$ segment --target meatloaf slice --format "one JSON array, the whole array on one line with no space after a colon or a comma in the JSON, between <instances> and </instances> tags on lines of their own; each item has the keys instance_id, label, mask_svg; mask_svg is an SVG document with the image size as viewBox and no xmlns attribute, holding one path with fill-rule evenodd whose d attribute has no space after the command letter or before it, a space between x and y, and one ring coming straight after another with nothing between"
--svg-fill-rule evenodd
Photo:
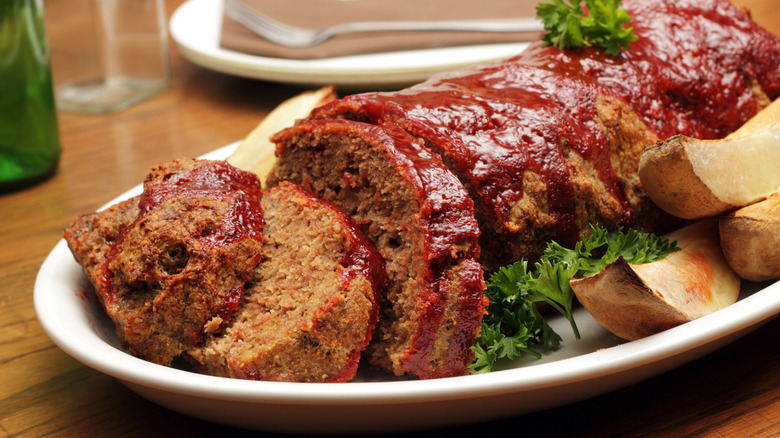
<instances>
[{"instance_id":1,"label":"meatloaf slice","mask_svg":"<svg viewBox=\"0 0 780 438\"><path fill-rule=\"evenodd\" d=\"M169 364L176 356L200 343L205 333L218 331L238 305L244 286L260 259L263 219L260 201L260 185L256 175L239 170L221 161L179 160L153 168L144 183L144 191L140 198L120 204L116 207L79 218L63 233L75 257L85 268L108 315L115 324L117 334L124 347L133 355L161 364Z\"/></svg>"},{"instance_id":2,"label":"meatloaf slice","mask_svg":"<svg viewBox=\"0 0 780 438\"><path fill-rule=\"evenodd\" d=\"M306 188L336 203L354 219L374 242L385 260L388 280L381 299L380 319L368 350L370 363L399 375L410 373L424 379L465 374L474 357L470 349L479 329L484 309L482 269L477 260L479 230L474 216L473 203L458 180L443 164L438 156L429 152L415 139L394 125L375 125L343 120L306 120L274 136L277 147L277 161L268 179L269 187L287 180L296 181Z\"/></svg>"},{"instance_id":3,"label":"meatloaf slice","mask_svg":"<svg viewBox=\"0 0 780 438\"><path fill-rule=\"evenodd\" d=\"M266 221L261 261L247 285L245 293L232 321L223 332L209 337L201 347L188 352L202 371L213 375L262 380L306 382L340 382L349 380L355 375L361 353L368 343L378 315L378 298L385 280L384 264L373 244L344 212L332 203L315 196L295 184L284 182L264 194L262 202Z\"/></svg>"}]
</instances>

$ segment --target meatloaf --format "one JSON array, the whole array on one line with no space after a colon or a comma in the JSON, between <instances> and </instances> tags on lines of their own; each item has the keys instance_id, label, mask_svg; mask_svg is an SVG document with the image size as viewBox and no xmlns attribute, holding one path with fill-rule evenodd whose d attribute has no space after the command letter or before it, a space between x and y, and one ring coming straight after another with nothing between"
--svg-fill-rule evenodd
<instances>
[{"instance_id":1,"label":"meatloaf","mask_svg":"<svg viewBox=\"0 0 780 438\"><path fill-rule=\"evenodd\" d=\"M260 259L263 221L259 183L257 176L217 161L178 160L154 167L144 182L144 191L135 206L131 200L113 209L79 218L63 233L78 261L88 260L88 272L99 298L115 325L118 338L131 354L161 364L168 364L181 353L199 344L206 333L219 331L238 305L244 286Z\"/></svg>"},{"instance_id":2,"label":"meatloaf","mask_svg":"<svg viewBox=\"0 0 780 438\"><path fill-rule=\"evenodd\" d=\"M333 204L311 194L295 184L284 182L264 194L262 204L266 222L261 260L247 284L241 303L225 330L206 339L202 346L188 352L200 371L215 375L260 380L307 382L344 382L355 376L361 353L368 343L378 315L378 298L385 279L384 263L374 246L345 213Z\"/></svg>"},{"instance_id":3,"label":"meatloaf","mask_svg":"<svg viewBox=\"0 0 780 438\"><path fill-rule=\"evenodd\" d=\"M80 216L63 233L74 257L87 274L124 347L135 356L166 365L180 357L208 374L254 379L296 381L346 381L354 376L360 356L377 321L379 291L384 284L385 273L382 258L354 221L332 204L286 182L267 193L261 192L259 179L222 161L180 160L154 167L145 181L143 194L96 213Z\"/></svg>"},{"instance_id":4,"label":"meatloaf","mask_svg":"<svg viewBox=\"0 0 780 438\"><path fill-rule=\"evenodd\" d=\"M474 217L473 203L457 178L445 167L440 158L423 147L420 141L393 124L369 124L351 121L326 120L322 121L304 121L274 136L278 146L278 159L267 181L270 187L290 180L334 202L348 213L374 242L385 260L388 280L381 299L379 323L367 350L369 363L400 375L410 373L421 378L445 377L465 374L473 358L471 347L478 332L485 307L483 273L479 263L478 226Z\"/></svg>"},{"instance_id":5,"label":"meatloaf","mask_svg":"<svg viewBox=\"0 0 780 438\"><path fill-rule=\"evenodd\" d=\"M435 76L426 82L401 91L358 94L347 97L315 110L310 118L322 120L345 119L382 126L394 123L437 153L459 177L473 199L482 234L480 241L483 265L490 270L519 259L536 260L550 238L569 246L588 230L590 222L613 228L620 226L663 232L670 223L646 197L636 174L639 157L644 147L676 133L703 138L722 137L737 128L771 100L780 96L780 44L776 38L750 20L749 14L725 0L624 0L639 40L613 58L597 47L563 50L536 41L518 56L503 61Z\"/></svg>"}]
</instances>

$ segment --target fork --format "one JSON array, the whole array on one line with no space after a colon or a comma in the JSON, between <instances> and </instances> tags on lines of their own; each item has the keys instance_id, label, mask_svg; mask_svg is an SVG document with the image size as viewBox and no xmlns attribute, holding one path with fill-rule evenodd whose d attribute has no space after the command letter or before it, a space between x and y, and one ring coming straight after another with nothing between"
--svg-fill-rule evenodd
<instances>
[{"instance_id":1,"label":"fork","mask_svg":"<svg viewBox=\"0 0 780 438\"><path fill-rule=\"evenodd\" d=\"M307 47L318 44L339 34L370 31L470 31L493 32L532 32L544 30L540 21L532 18L469 20L431 21L390 21L356 22L345 23L318 29L306 29L286 24L273 19L247 6L239 0L225 0L225 12L232 18L242 24L255 33L275 43L290 47Z\"/></svg>"}]
</instances>

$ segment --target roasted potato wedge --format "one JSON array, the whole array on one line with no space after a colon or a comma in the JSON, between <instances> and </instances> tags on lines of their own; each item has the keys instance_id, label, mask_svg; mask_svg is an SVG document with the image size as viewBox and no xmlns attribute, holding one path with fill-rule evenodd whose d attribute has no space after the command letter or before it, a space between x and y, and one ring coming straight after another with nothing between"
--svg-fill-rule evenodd
<instances>
[{"instance_id":1,"label":"roasted potato wedge","mask_svg":"<svg viewBox=\"0 0 780 438\"><path fill-rule=\"evenodd\" d=\"M736 302L740 288L740 279L729 266L722 253L718 238L717 220L709 219L665 235L670 240L676 240L681 249L660 260L646 264L632 265L621 258L597 273L587 277L572 280L570 284L578 300L600 324L618 337L628 340L636 340L679 325L713 312Z\"/></svg>"},{"instance_id":2,"label":"roasted potato wedge","mask_svg":"<svg viewBox=\"0 0 780 438\"><path fill-rule=\"evenodd\" d=\"M716 215L754 203L780 190L780 100L777 100L733 134L723 140L701 140L678 135L647 148L641 156L638 173L647 194L656 205L673 215L687 219L696 219Z\"/></svg>"},{"instance_id":3,"label":"roasted potato wedge","mask_svg":"<svg viewBox=\"0 0 780 438\"><path fill-rule=\"evenodd\" d=\"M753 281L762 281L780 278L780 193L771 196L767 199L737 210L719 218L719 229L722 248L727 261L740 277Z\"/></svg>"}]
</instances>

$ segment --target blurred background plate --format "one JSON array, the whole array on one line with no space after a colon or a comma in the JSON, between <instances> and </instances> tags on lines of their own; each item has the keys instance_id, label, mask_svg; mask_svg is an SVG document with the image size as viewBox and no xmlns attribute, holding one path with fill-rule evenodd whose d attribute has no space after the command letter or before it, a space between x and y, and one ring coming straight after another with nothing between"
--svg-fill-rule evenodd
<instances>
[{"instance_id":1,"label":"blurred background plate","mask_svg":"<svg viewBox=\"0 0 780 438\"><path fill-rule=\"evenodd\" d=\"M291 84L312 86L331 85L356 88L399 88L423 81L433 74L447 71L470 65L488 62L509 57L519 53L527 46L528 42L416 50L309 60L286 59L257 56L224 49L219 46L222 18L222 0L189 0L178 8L172 15L169 26L171 35L183 55L194 63L206 68L224 73L243 77Z\"/></svg>"}]
</instances>

